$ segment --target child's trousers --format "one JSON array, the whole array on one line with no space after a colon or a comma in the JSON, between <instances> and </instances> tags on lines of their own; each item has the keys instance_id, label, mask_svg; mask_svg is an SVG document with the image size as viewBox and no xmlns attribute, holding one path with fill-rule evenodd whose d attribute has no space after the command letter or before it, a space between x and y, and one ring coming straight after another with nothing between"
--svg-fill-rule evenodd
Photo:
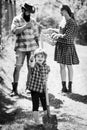
<instances>
[{"instance_id":1,"label":"child's trousers","mask_svg":"<svg viewBox=\"0 0 87 130\"><path fill-rule=\"evenodd\" d=\"M41 93L33 91L31 91L32 103L33 107L33 111L38 111L39 107L39 98L40 100L44 111L47 110L46 99L45 92Z\"/></svg>"}]
</instances>

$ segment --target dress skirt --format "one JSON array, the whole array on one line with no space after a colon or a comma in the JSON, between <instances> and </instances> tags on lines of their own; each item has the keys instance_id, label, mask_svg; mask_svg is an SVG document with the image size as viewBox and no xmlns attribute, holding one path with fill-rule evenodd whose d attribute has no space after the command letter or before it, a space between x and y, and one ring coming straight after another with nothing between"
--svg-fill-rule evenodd
<instances>
[{"instance_id":1,"label":"dress skirt","mask_svg":"<svg viewBox=\"0 0 87 130\"><path fill-rule=\"evenodd\" d=\"M76 49L74 44L70 44L60 43L58 41L55 47L55 49L54 60L58 62L59 63L69 65L75 64L79 64L79 59L77 54Z\"/></svg>"}]
</instances>

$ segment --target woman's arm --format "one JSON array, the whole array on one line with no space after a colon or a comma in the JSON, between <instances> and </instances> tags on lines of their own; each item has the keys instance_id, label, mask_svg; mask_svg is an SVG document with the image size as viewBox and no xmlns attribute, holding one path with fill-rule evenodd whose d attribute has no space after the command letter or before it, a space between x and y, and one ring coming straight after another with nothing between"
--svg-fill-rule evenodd
<instances>
[{"instance_id":1,"label":"woman's arm","mask_svg":"<svg viewBox=\"0 0 87 130\"><path fill-rule=\"evenodd\" d=\"M66 40L70 39L73 35L76 29L75 24L75 23L71 21L66 25L66 29L64 33L65 34L58 34L54 33L52 34L52 38L53 38L59 41L62 40Z\"/></svg>"}]
</instances>

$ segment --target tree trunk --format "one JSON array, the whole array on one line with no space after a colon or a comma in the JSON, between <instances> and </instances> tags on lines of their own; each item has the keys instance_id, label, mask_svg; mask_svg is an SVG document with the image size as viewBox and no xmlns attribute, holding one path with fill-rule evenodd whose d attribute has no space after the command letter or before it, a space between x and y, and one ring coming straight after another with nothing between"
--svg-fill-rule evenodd
<instances>
[{"instance_id":1,"label":"tree trunk","mask_svg":"<svg viewBox=\"0 0 87 130\"><path fill-rule=\"evenodd\" d=\"M2 17L2 0L0 0L0 46L1 44L1 27L2 23L1 25Z\"/></svg>"}]
</instances>

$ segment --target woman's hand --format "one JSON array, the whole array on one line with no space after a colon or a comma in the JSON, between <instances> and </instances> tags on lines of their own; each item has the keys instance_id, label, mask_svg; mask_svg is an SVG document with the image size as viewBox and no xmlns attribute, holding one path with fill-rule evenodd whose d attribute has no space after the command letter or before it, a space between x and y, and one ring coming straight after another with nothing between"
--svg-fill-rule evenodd
<instances>
[{"instance_id":1,"label":"woman's hand","mask_svg":"<svg viewBox=\"0 0 87 130\"><path fill-rule=\"evenodd\" d=\"M56 33L52 33L51 38L55 39L56 40L60 37L64 37L62 36L64 35Z\"/></svg>"}]
</instances>

